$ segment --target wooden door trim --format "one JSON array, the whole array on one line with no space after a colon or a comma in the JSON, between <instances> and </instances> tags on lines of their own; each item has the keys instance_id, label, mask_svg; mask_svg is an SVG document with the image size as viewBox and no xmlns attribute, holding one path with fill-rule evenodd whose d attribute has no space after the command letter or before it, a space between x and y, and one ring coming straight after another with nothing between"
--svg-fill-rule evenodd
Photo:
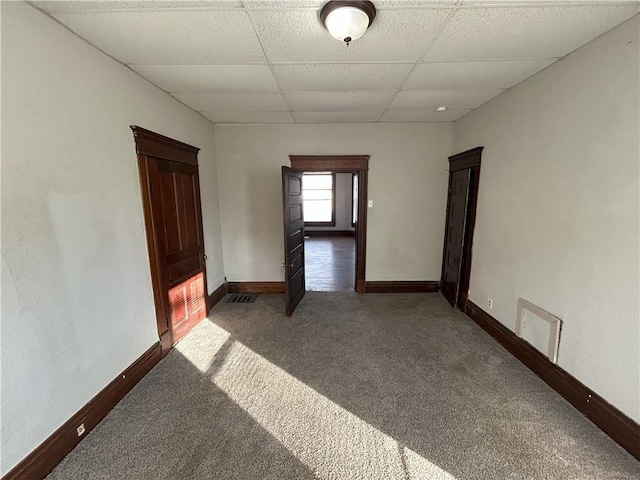
<instances>
[{"instance_id":1,"label":"wooden door trim","mask_svg":"<svg viewBox=\"0 0 640 480\"><path fill-rule=\"evenodd\" d=\"M466 169L470 170L469 189L468 193L466 223L463 243L462 262L460 272L457 305L463 312L468 299L472 258L472 249L476 218L481 160L481 155L484 147L480 146L448 157L450 165L449 171L448 192L451 188L451 173ZM449 211L450 205L448 193L443 251L443 255L441 273L441 285L443 284L444 278L446 246L448 228L449 226Z\"/></svg>"},{"instance_id":2,"label":"wooden door trim","mask_svg":"<svg viewBox=\"0 0 640 480\"><path fill-rule=\"evenodd\" d=\"M202 219L201 201L199 187L200 186L197 155L200 149L190 145L134 125L130 127L133 133L136 149L141 190L144 220L150 266L152 288L156 315L156 320L162 351L162 357L166 355L171 348L188 330L181 330L174 335L167 320L169 312L169 301L163 290L163 285L170 289L168 278L165 270L162 266L161 254L163 249L159 244L155 234L156 226L152 206L152 198L153 190L160 188L151 184L149 174L149 159L152 158L191 165L196 167L195 180L198 186L197 193L198 214L197 223L198 234L202 240L204 249L204 237ZM202 266L204 297L208 299L206 265L203 261Z\"/></svg>"},{"instance_id":3,"label":"wooden door trim","mask_svg":"<svg viewBox=\"0 0 640 480\"><path fill-rule=\"evenodd\" d=\"M449 157L450 167L449 172L450 172L477 167L480 167L481 161L481 154L484 148L485 147L480 146L460 153Z\"/></svg>"},{"instance_id":4,"label":"wooden door trim","mask_svg":"<svg viewBox=\"0 0 640 480\"><path fill-rule=\"evenodd\" d=\"M163 135L151 131L138 126L129 126L133 132L136 146L136 151L138 155L146 155L158 158L198 166L197 155L200 149L191 145L184 143Z\"/></svg>"},{"instance_id":5,"label":"wooden door trim","mask_svg":"<svg viewBox=\"0 0 640 480\"><path fill-rule=\"evenodd\" d=\"M291 168L304 172L309 171L329 171L337 173L358 173L358 211L356 229L356 292L362 294L366 292L366 284L365 280L366 270L366 246L367 224L367 212L369 155L337 155L333 156L299 155L290 155Z\"/></svg>"}]
</instances>

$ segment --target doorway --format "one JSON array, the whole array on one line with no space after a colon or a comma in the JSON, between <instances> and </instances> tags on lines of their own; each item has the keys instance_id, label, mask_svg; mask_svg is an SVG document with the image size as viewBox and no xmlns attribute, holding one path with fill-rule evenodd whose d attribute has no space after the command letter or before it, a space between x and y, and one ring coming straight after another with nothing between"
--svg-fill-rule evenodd
<instances>
[{"instance_id":1,"label":"doorway","mask_svg":"<svg viewBox=\"0 0 640 480\"><path fill-rule=\"evenodd\" d=\"M352 288L358 293L365 293L366 227L366 203L367 197L368 155L340 156L308 156L290 155L291 167L282 167L284 239L285 296L287 316L291 314L307 289L307 272L305 266L306 250L305 246L312 250L311 255L323 256L330 252L332 242L326 240L325 246L313 243L318 234L305 231L305 222L302 214L304 201L302 189L303 175L321 174L326 175L350 174L352 179L357 178L357 200L351 211L355 213L355 222L353 222L352 255L356 260L349 263L353 272ZM335 216L331 219L324 218L326 226L335 222ZM335 291L335 287L326 282L326 290ZM348 253L343 253L342 258L348 258ZM334 234L334 238L340 238L339 234ZM345 244L350 240L343 239ZM340 247L337 240L335 246Z\"/></svg>"},{"instance_id":2,"label":"doorway","mask_svg":"<svg viewBox=\"0 0 640 480\"><path fill-rule=\"evenodd\" d=\"M357 174L345 172L303 172L303 194L305 235L304 240L306 291L352 291L356 290L355 277L355 226L357 222Z\"/></svg>"},{"instance_id":3,"label":"doorway","mask_svg":"<svg viewBox=\"0 0 640 480\"><path fill-rule=\"evenodd\" d=\"M472 246L476 214L481 158L481 154L484 147L478 147L449 157L450 163L444 244L440 288L443 295L453 307L459 307L464 310L468 297L472 255Z\"/></svg>"},{"instance_id":4,"label":"doorway","mask_svg":"<svg viewBox=\"0 0 640 480\"><path fill-rule=\"evenodd\" d=\"M136 126L132 126L136 147L139 171L157 325L163 356L206 315L206 273L197 154L200 149Z\"/></svg>"}]
</instances>

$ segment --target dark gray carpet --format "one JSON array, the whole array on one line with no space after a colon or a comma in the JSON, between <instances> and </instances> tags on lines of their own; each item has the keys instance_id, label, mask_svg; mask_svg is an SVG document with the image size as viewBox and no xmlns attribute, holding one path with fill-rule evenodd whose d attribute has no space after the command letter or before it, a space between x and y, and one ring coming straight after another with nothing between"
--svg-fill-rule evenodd
<instances>
[{"instance_id":1,"label":"dark gray carpet","mask_svg":"<svg viewBox=\"0 0 640 480\"><path fill-rule=\"evenodd\" d=\"M209 316L164 359L47 478L54 479L444 479L640 479L640 464L541 381L461 313L450 308L439 294L375 295L358 296L350 293L308 293L291 319L283 316L282 296L261 295L253 305L218 304Z\"/></svg>"}]
</instances>

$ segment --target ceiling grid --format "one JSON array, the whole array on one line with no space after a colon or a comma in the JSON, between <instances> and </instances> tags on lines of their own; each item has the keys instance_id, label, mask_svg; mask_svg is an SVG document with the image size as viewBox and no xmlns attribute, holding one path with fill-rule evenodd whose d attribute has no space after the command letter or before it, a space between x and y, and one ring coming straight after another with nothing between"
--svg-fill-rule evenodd
<instances>
[{"instance_id":1,"label":"ceiling grid","mask_svg":"<svg viewBox=\"0 0 640 480\"><path fill-rule=\"evenodd\" d=\"M332 38L319 21L319 11L327 0L89 1L32 1L29 2L81 37L215 123L452 122L638 13L639 2L595 0L372 0L379 13L363 37L347 46ZM449 108L444 113L434 111L441 105Z\"/></svg>"}]
</instances>

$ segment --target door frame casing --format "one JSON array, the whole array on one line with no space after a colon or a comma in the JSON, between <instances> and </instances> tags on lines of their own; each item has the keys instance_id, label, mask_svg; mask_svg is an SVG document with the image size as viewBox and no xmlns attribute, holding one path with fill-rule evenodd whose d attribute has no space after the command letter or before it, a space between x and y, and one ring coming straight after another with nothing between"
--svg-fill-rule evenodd
<instances>
[{"instance_id":1,"label":"door frame casing","mask_svg":"<svg viewBox=\"0 0 640 480\"><path fill-rule=\"evenodd\" d=\"M358 211L356 229L356 292L360 294L365 293L366 253L368 172L369 155L289 155L291 163L291 168L304 172L323 171L338 173L358 173Z\"/></svg>"},{"instance_id":2,"label":"door frame casing","mask_svg":"<svg viewBox=\"0 0 640 480\"><path fill-rule=\"evenodd\" d=\"M449 199L451 184L451 173L462 170L470 170L469 189L467 199L465 225L462 249L460 274L458 280L458 286L457 305L452 305L464 311L468 299L472 258L472 248L476 217L481 161L481 155L484 147L480 146L448 157L450 163L445 229L441 275L441 285L444 279L445 261L450 203Z\"/></svg>"},{"instance_id":3,"label":"door frame casing","mask_svg":"<svg viewBox=\"0 0 640 480\"><path fill-rule=\"evenodd\" d=\"M153 188L149 180L149 158L164 160L186 164L198 167L197 155L200 149L191 145L181 142L138 126L129 126L133 132L136 149L146 236L148 249L152 287L158 332L162 350L163 358L180 338L174 338L169 321L170 315L170 308L168 296L162 287L170 285L165 271L162 267L161 248L158 243L158 239L155 234L156 224L152 207ZM197 200L199 206L198 233L203 242L204 250L204 238L202 222L199 173L195 173L198 187ZM201 265L203 276L203 294L206 301L208 294L206 265L203 261Z\"/></svg>"}]
</instances>

